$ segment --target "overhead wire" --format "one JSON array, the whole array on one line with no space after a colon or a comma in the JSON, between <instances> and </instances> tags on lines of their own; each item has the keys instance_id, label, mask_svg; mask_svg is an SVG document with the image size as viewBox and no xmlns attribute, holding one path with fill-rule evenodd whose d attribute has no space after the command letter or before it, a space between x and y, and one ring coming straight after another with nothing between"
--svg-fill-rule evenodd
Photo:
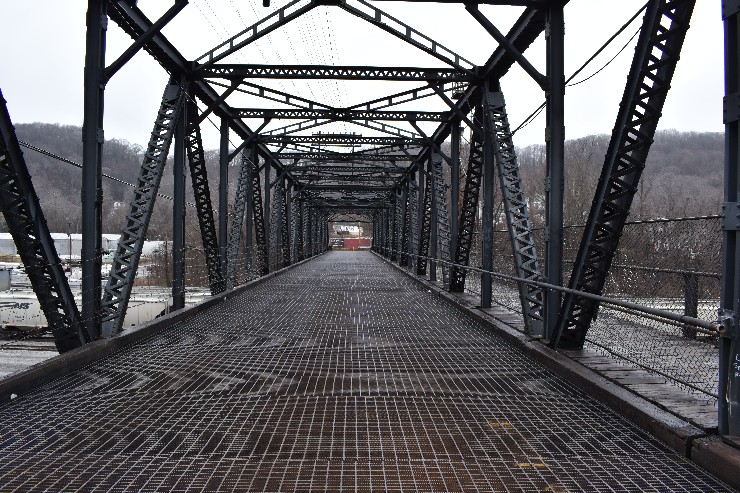
<instances>
[{"instance_id":1,"label":"overhead wire","mask_svg":"<svg viewBox=\"0 0 740 493\"><path fill-rule=\"evenodd\" d=\"M580 84L589 80L609 66L631 43L635 37L641 31L640 27L627 42L605 65L589 76L573 84L568 84L598 57L615 39L627 29L642 12L646 10L649 2L644 4L608 39L565 81L565 87L571 87ZM527 116L524 120L512 133L513 135L530 124L539 116L546 106L546 102L544 102L531 113Z\"/></svg>"}]
</instances>

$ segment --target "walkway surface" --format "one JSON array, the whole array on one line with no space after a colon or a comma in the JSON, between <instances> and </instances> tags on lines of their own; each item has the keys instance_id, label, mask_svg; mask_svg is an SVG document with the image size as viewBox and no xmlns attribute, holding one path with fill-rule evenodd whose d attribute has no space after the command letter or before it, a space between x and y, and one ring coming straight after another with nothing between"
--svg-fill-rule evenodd
<instances>
[{"instance_id":1,"label":"walkway surface","mask_svg":"<svg viewBox=\"0 0 740 493\"><path fill-rule=\"evenodd\" d=\"M731 491L727 487L524 355L370 253L332 252L265 282L149 339L0 407L0 491L163 491L500 492L704 492Z\"/></svg>"}]
</instances>

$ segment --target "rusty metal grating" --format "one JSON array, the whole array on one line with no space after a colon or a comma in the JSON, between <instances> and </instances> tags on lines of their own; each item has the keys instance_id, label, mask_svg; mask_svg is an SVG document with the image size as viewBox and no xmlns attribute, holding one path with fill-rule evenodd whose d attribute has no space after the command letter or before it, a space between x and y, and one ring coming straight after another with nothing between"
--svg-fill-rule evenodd
<instances>
[{"instance_id":1,"label":"rusty metal grating","mask_svg":"<svg viewBox=\"0 0 740 493\"><path fill-rule=\"evenodd\" d=\"M241 491L298 492L317 491L402 492L406 491L689 492L727 491L731 490L554 375L368 253L333 252L260 285L141 343L0 407L0 491Z\"/></svg>"}]
</instances>

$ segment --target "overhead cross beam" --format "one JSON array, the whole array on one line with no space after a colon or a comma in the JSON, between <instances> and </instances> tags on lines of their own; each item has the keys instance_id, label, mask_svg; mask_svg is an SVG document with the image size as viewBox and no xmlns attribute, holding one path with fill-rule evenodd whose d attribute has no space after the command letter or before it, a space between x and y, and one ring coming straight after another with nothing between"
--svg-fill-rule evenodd
<instances>
[{"instance_id":1,"label":"overhead cross beam","mask_svg":"<svg viewBox=\"0 0 740 493\"><path fill-rule=\"evenodd\" d=\"M324 109L270 109L248 108L237 108L233 110L234 116L240 118L305 119L324 119L344 121L370 120L389 121L425 121L440 122L447 121L449 117L448 112L414 112L392 111L366 111L339 109L328 110Z\"/></svg>"},{"instance_id":2,"label":"overhead cross beam","mask_svg":"<svg viewBox=\"0 0 740 493\"><path fill-rule=\"evenodd\" d=\"M356 161L359 162L365 161L369 162L400 161L411 161L413 158L403 154L368 154L358 155L354 153L311 152L292 152L290 153L279 153L274 156L280 159L289 160L329 161L334 162Z\"/></svg>"},{"instance_id":3,"label":"overhead cross beam","mask_svg":"<svg viewBox=\"0 0 740 493\"><path fill-rule=\"evenodd\" d=\"M324 80L329 79L354 80L413 81L453 82L469 82L475 80L474 75L454 69L442 68L388 67L356 66L289 65L226 64L228 65L211 65L207 67L195 70L194 75L206 79L227 79L232 80L255 79L315 79Z\"/></svg>"},{"instance_id":4,"label":"overhead cross beam","mask_svg":"<svg viewBox=\"0 0 740 493\"><path fill-rule=\"evenodd\" d=\"M373 145L383 146L416 145L424 144L422 140L402 137L365 137L355 134L317 134L308 136L299 136L295 135L287 136L274 136L260 137L259 142L266 144L276 143L280 144L284 143L305 144L340 145L346 146Z\"/></svg>"}]
</instances>

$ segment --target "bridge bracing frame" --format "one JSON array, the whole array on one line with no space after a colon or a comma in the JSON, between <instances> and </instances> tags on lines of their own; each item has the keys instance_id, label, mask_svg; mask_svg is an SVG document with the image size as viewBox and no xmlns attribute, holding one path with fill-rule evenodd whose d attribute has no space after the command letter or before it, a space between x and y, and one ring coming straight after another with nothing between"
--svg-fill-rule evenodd
<instances>
[{"instance_id":1,"label":"bridge bracing frame","mask_svg":"<svg viewBox=\"0 0 740 493\"><path fill-rule=\"evenodd\" d=\"M534 239L532 233L528 207L505 105L504 96L499 87L488 95L488 111L491 124L498 179L510 238L516 276L521 279L532 281L539 281L541 274ZM543 337L543 316L544 304L542 290L535 285L518 282L518 288L526 331L533 337Z\"/></svg>"},{"instance_id":2,"label":"bridge bracing frame","mask_svg":"<svg viewBox=\"0 0 740 493\"><path fill-rule=\"evenodd\" d=\"M205 159L201 136L200 127L197 122L197 104L192 98L188 103L188 116L190 120L187 126L187 150L192 184L198 216L203 249L205 256L211 294L221 293L225 288L225 282L221 262L221 254L219 246Z\"/></svg>"},{"instance_id":3,"label":"bridge bracing frame","mask_svg":"<svg viewBox=\"0 0 740 493\"><path fill-rule=\"evenodd\" d=\"M254 148L246 148L242 153L234 203L234 209L232 214L229 232L227 250L227 257L229 260L227 268L227 289L231 289L239 284L237 277L238 261L242 235L242 230L245 223L245 215L249 198L249 187L251 179L251 173L254 166L253 161L252 163Z\"/></svg>"},{"instance_id":4,"label":"bridge bracing frame","mask_svg":"<svg viewBox=\"0 0 740 493\"><path fill-rule=\"evenodd\" d=\"M569 284L570 288L595 294L602 294L634 196L638 190L638 185L656 130L689 24L695 0L660 0L649 2L619 111L580 246L573 268ZM556 331L551 336L551 344L565 348L581 348L592 320L596 317L599 302L566 293Z\"/></svg>"},{"instance_id":5,"label":"bridge bracing frame","mask_svg":"<svg viewBox=\"0 0 740 493\"><path fill-rule=\"evenodd\" d=\"M723 272L719 314L726 330L720 335L719 388L718 404L719 408L718 424L721 435L740 436L740 103L740 4L736 2L724 2L723 7L723 16L725 28L725 87L724 110L725 136L725 171L723 241Z\"/></svg>"},{"instance_id":6,"label":"bridge bracing frame","mask_svg":"<svg viewBox=\"0 0 740 493\"><path fill-rule=\"evenodd\" d=\"M118 242L107 282L104 291L101 307L102 336L109 337L121 331L148 228L154 209L169 150L182 107L187 96L187 88L172 80L166 86L140 170L129 212L126 216L126 222Z\"/></svg>"},{"instance_id":7,"label":"bridge bracing frame","mask_svg":"<svg viewBox=\"0 0 740 493\"><path fill-rule=\"evenodd\" d=\"M46 222L8 112L5 100L0 90L0 208L17 247L18 252L53 335L57 349L62 353L80 346L90 341L68 283Z\"/></svg>"},{"instance_id":8,"label":"bridge bracing frame","mask_svg":"<svg viewBox=\"0 0 740 493\"><path fill-rule=\"evenodd\" d=\"M173 224L173 308L185 305L185 158L189 164L210 289L215 294L239 285L242 240L246 237L244 270L261 275L325 251L329 239L328 221L342 211L358 211L373 220L373 250L435 282L439 265L444 287L456 293L465 290L469 266L482 268L480 306L485 309L495 303L495 284L493 240L495 181L504 207L527 334L563 348L581 348L599 304L571 293L537 287L526 281L543 281L556 286L563 285L564 95L564 9L568 0L491 1L487 3L523 5L521 15L505 35L473 4L458 2L490 35L497 46L486 62L478 66L365 0L295 0L193 60L186 59L167 39L161 30L187 6L186 0L178 0L154 23L131 0L88 0L82 194L83 213L82 306L77 314L73 300L60 302L70 291L53 267L59 262L52 245L37 245L28 262L47 262L52 288L36 287L40 299L46 295L59 351L120 332L170 143L175 146ZM695 1L691 0L649 0L626 90L569 284L570 288L601 295L658 121ZM141 49L154 58L171 78L153 134L107 286L100 290L101 244L103 113L105 84ZM226 58L314 9L340 9L431 56L442 66L398 67L233 64ZM546 101L545 249L537 253L500 81L516 63L543 89ZM737 431L738 398L737 299L736 223L725 220L725 282L721 309L726 321L721 345L723 381L720 429ZM419 86L343 108L253 83L254 78L416 81ZM725 119L728 145L726 211L740 209L737 161L737 2L725 2L727 87ZM218 214L214 213L200 127L208 117L220 120ZM107 17L134 40L121 57L105 67ZM546 73L540 74L524 54L543 32L546 40ZM347 122L374 135L317 133L331 122ZM443 111L409 111L412 102L435 97L444 102ZM28 211L34 211L32 187L18 188L11 176L7 195L20 194ZM271 101L274 107L237 107L231 94ZM460 141L464 126L471 133L470 152L464 171L460 162ZM229 197L229 163L242 152L234 197ZM19 245L35 235L21 219L10 228ZM244 121L259 118L265 122L254 131ZM269 121L299 120L265 130ZM416 123L437 124L428 136ZM460 203L460 173L466 174ZM241 143L230 150L230 137ZM22 175L21 167L4 173ZM327 149L348 146L348 152ZM449 138L449 152L441 149ZM14 157L12 166L24 166Z\"/></svg>"}]
</instances>

